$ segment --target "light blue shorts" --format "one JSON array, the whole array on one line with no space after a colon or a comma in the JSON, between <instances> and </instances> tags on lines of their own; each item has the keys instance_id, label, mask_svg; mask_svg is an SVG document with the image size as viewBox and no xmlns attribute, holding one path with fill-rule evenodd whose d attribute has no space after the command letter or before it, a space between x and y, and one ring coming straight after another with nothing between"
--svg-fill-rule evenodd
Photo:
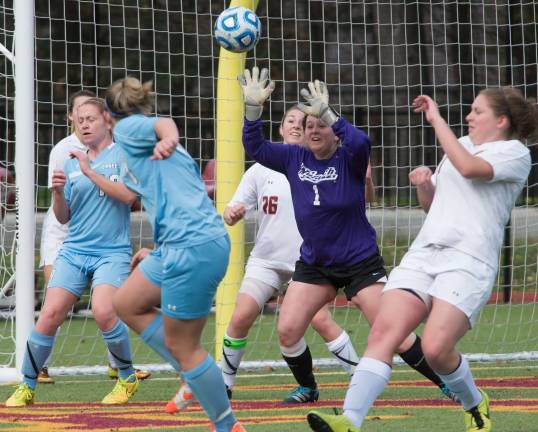
<instances>
[{"instance_id":1,"label":"light blue shorts","mask_svg":"<svg viewBox=\"0 0 538 432\"><path fill-rule=\"evenodd\" d=\"M155 285L161 288L162 278L162 264L161 249L160 248L152 250L139 264L137 268L141 271L145 278Z\"/></svg>"},{"instance_id":2,"label":"light blue shorts","mask_svg":"<svg viewBox=\"0 0 538 432\"><path fill-rule=\"evenodd\" d=\"M217 288L225 274L228 264L230 249L230 242L227 235L206 243L186 248L175 248L163 245L160 249L162 260L161 305L162 313L172 318L185 320L203 317L209 314Z\"/></svg>"},{"instance_id":3,"label":"light blue shorts","mask_svg":"<svg viewBox=\"0 0 538 432\"><path fill-rule=\"evenodd\" d=\"M129 275L131 254L125 252L119 253L111 253L100 256L94 256L77 253L63 247L55 261L52 274L48 284L48 288L55 287L63 288L78 297L80 297L90 282L92 287L104 284L120 287Z\"/></svg>"}]
</instances>

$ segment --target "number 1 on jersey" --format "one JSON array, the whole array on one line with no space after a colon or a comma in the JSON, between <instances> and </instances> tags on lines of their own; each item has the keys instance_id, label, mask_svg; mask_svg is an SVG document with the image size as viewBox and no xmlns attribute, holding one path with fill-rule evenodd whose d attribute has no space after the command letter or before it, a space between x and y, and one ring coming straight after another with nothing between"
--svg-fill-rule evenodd
<instances>
[{"instance_id":1,"label":"number 1 on jersey","mask_svg":"<svg viewBox=\"0 0 538 432\"><path fill-rule=\"evenodd\" d=\"M319 193L317 185L313 185L314 195L315 193L313 204L315 206L320 206Z\"/></svg>"}]
</instances>

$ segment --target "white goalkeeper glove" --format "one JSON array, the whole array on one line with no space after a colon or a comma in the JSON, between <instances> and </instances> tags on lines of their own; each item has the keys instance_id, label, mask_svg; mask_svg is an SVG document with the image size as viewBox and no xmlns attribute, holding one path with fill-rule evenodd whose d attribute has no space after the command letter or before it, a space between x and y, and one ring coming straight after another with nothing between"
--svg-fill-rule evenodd
<instances>
[{"instance_id":1,"label":"white goalkeeper glove","mask_svg":"<svg viewBox=\"0 0 538 432\"><path fill-rule=\"evenodd\" d=\"M298 108L307 115L311 115L320 118L323 122L329 126L332 126L338 119L338 115L329 107L329 95L325 83L318 80L308 83L309 90L305 89L301 89L300 94L306 101L308 105L301 103L298 104Z\"/></svg>"},{"instance_id":2,"label":"white goalkeeper glove","mask_svg":"<svg viewBox=\"0 0 538 432\"><path fill-rule=\"evenodd\" d=\"M269 79L269 72L267 68L263 68L260 75L258 66L254 66L252 69L252 73L247 69L245 69L244 73L238 76L238 80L242 89L245 103L245 116L250 122L260 118L263 110L263 103L269 98L275 87L275 83Z\"/></svg>"}]
</instances>

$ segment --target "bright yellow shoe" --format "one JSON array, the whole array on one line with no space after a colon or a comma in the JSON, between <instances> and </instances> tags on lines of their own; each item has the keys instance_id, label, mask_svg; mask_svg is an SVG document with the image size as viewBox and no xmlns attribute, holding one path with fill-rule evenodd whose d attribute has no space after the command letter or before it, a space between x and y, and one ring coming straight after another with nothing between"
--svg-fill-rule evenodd
<instances>
[{"instance_id":1,"label":"bright yellow shoe","mask_svg":"<svg viewBox=\"0 0 538 432\"><path fill-rule=\"evenodd\" d=\"M464 415L466 430L466 432L491 432L491 424L489 408L489 398L487 394L479 388L483 398L479 405L467 411L464 411Z\"/></svg>"},{"instance_id":2,"label":"bright yellow shoe","mask_svg":"<svg viewBox=\"0 0 538 432\"><path fill-rule=\"evenodd\" d=\"M311 429L316 432L359 432L359 430L345 415L335 415L327 414L316 411L310 411L307 415L307 420Z\"/></svg>"},{"instance_id":3,"label":"bright yellow shoe","mask_svg":"<svg viewBox=\"0 0 538 432\"><path fill-rule=\"evenodd\" d=\"M101 403L107 405L126 404L139 388L139 380L134 373L124 380L119 377L115 386L111 392L106 396L104 398ZM134 379L132 382L129 380Z\"/></svg>"},{"instance_id":4,"label":"bright yellow shoe","mask_svg":"<svg viewBox=\"0 0 538 432\"><path fill-rule=\"evenodd\" d=\"M108 375L110 379L118 379L118 370L117 368L113 368L109 363L108 368Z\"/></svg>"},{"instance_id":5,"label":"bright yellow shoe","mask_svg":"<svg viewBox=\"0 0 538 432\"><path fill-rule=\"evenodd\" d=\"M15 391L5 403L5 407L24 407L33 404L35 399L35 391L30 388L27 383L22 383L17 386Z\"/></svg>"}]
</instances>

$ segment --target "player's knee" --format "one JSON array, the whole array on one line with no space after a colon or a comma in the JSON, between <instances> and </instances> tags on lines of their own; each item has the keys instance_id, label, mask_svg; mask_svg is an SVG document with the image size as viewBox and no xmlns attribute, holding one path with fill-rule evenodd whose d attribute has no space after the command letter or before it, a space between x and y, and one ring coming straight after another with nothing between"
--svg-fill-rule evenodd
<instances>
[{"instance_id":1,"label":"player's knee","mask_svg":"<svg viewBox=\"0 0 538 432\"><path fill-rule=\"evenodd\" d=\"M390 343L391 339L391 330L390 326L386 325L382 322L376 321L371 330L368 337L367 345L369 349L382 347L390 344L395 345Z\"/></svg>"},{"instance_id":2,"label":"player's knee","mask_svg":"<svg viewBox=\"0 0 538 432\"><path fill-rule=\"evenodd\" d=\"M431 367L435 369L437 365L441 365L443 360L451 348L447 344L442 338L430 338L426 337L425 339L422 339L421 344L424 355L428 363Z\"/></svg>"},{"instance_id":3,"label":"player's knee","mask_svg":"<svg viewBox=\"0 0 538 432\"><path fill-rule=\"evenodd\" d=\"M277 329L278 329L279 342L281 346L289 347L295 344L300 340L303 335L299 333L297 326L295 326L293 322L289 321L285 321L279 320Z\"/></svg>"},{"instance_id":4,"label":"player's knee","mask_svg":"<svg viewBox=\"0 0 538 432\"><path fill-rule=\"evenodd\" d=\"M112 328L114 324L117 319L117 316L115 311L111 304L105 305L92 305L92 313L94 317L96 323L99 328L108 330L108 329Z\"/></svg>"},{"instance_id":5,"label":"player's knee","mask_svg":"<svg viewBox=\"0 0 538 432\"><path fill-rule=\"evenodd\" d=\"M247 313L244 311L238 311L233 314L228 327L228 334L247 334L254 322L256 317L258 314Z\"/></svg>"},{"instance_id":6,"label":"player's knee","mask_svg":"<svg viewBox=\"0 0 538 432\"><path fill-rule=\"evenodd\" d=\"M50 335L55 334L57 328L61 325L65 318L65 314L60 308L52 307L43 308L40 313L39 318L36 324L36 329L40 332L44 334Z\"/></svg>"}]
</instances>

